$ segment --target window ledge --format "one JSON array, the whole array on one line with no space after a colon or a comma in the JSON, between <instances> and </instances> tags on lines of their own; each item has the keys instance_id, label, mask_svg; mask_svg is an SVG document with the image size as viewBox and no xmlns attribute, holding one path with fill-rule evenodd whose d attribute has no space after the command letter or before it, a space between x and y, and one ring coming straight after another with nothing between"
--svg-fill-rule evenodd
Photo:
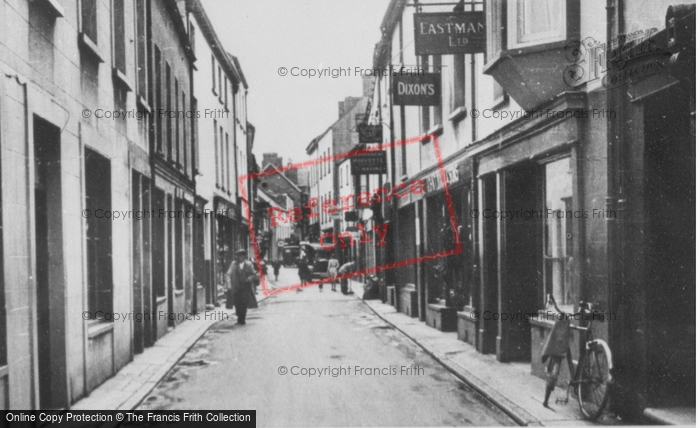
<instances>
[{"instance_id":1,"label":"window ledge","mask_svg":"<svg viewBox=\"0 0 700 428\"><path fill-rule=\"evenodd\" d=\"M179 289L173 290L174 295L177 296L183 295L185 291L184 288L183 289Z\"/></svg>"},{"instance_id":2,"label":"window ledge","mask_svg":"<svg viewBox=\"0 0 700 428\"><path fill-rule=\"evenodd\" d=\"M94 57L100 64L105 62L101 55L98 47L86 34L81 32L78 37L79 45L86 52L90 55Z\"/></svg>"},{"instance_id":3,"label":"window ledge","mask_svg":"<svg viewBox=\"0 0 700 428\"><path fill-rule=\"evenodd\" d=\"M437 124L430 129L424 134L420 137L420 142L422 143L426 143L432 140L432 135L439 136L443 134L443 132L444 128L442 124Z\"/></svg>"},{"instance_id":4,"label":"window ledge","mask_svg":"<svg viewBox=\"0 0 700 428\"><path fill-rule=\"evenodd\" d=\"M48 7L48 8L55 18L62 18L66 15L65 14L64 10L57 0L44 0L44 2Z\"/></svg>"},{"instance_id":5,"label":"window ledge","mask_svg":"<svg viewBox=\"0 0 700 428\"><path fill-rule=\"evenodd\" d=\"M504 95L499 97L494 100L492 106L491 104L491 109L496 109L507 104L509 100L509 98L508 94L504 94Z\"/></svg>"},{"instance_id":6,"label":"window ledge","mask_svg":"<svg viewBox=\"0 0 700 428\"><path fill-rule=\"evenodd\" d=\"M88 327L88 338L93 339L105 334L109 332L112 332L114 328L114 324L112 322L100 321L93 321Z\"/></svg>"},{"instance_id":7,"label":"window ledge","mask_svg":"<svg viewBox=\"0 0 700 428\"><path fill-rule=\"evenodd\" d=\"M158 296L156 299L156 305L159 305L166 302L167 300L167 296Z\"/></svg>"},{"instance_id":8,"label":"window ledge","mask_svg":"<svg viewBox=\"0 0 700 428\"><path fill-rule=\"evenodd\" d=\"M137 96L137 101L138 105L143 109L141 110L147 111L150 115L152 112L152 110L150 106L144 98L140 95Z\"/></svg>"},{"instance_id":9,"label":"window ledge","mask_svg":"<svg viewBox=\"0 0 700 428\"><path fill-rule=\"evenodd\" d=\"M125 89L129 92L133 92L133 86L130 82L125 74L120 70L116 68L113 68L113 79Z\"/></svg>"},{"instance_id":10,"label":"window ledge","mask_svg":"<svg viewBox=\"0 0 700 428\"><path fill-rule=\"evenodd\" d=\"M466 107L462 106L460 106L450 113L448 117L448 120L456 123L460 121L466 117L467 113Z\"/></svg>"}]
</instances>

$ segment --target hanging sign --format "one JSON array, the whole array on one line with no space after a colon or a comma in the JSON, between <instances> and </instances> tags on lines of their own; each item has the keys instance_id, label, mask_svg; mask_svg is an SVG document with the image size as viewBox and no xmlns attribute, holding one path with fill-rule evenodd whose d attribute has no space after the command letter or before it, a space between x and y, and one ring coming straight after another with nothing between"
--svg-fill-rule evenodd
<instances>
[{"instance_id":1,"label":"hanging sign","mask_svg":"<svg viewBox=\"0 0 700 428\"><path fill-rule=\"evenodd\" d=\"M382 143L382 124L374 125L369 125L365 123L359 123L356 128L358 133L359 139L359 144L371 144Z\"/></svg>"},{"instance_id":2,"label":"hanging sign","mask_svg":"<svg viewBox=\"0 0 700 428\"><path fill-rule=\"evenodd\" d=\"M441 75L438 73L424 73L423 75L407 76L395 76L393 79L393 101L394 105L437 106L441 105Z\"/></svg>"},{"instance_id":3,"label":"hanging sign","mask_svg":"<svg viewBox=\"0 0 700 428\"><path fill-rule=\"evenodd\" d=\"M351 175L374 174L387 174L387 169L386 152L382 150L380 151L373 151L356 155L351 158Z\"/></svg>"},{"instance_id":4,"label":"hanging sign","mask_svg":"<svg viewBox=\"0 0 700 428\"><path fill-rule=\"evenodd\" d=\"M468 12L426 13L414 14L415 55L441 55L485 53L486 44L485 15L483 11Z\"/></svg>"}]
</instances>

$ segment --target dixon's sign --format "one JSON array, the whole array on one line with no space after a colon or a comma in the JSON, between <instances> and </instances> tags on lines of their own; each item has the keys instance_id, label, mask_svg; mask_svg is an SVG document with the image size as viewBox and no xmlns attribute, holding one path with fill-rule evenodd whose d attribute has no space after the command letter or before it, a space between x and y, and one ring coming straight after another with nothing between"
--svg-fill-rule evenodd
<instances>
[{"instance_id":1,"label":"dixon's sign","mask_svg":"<svg viewBox=\"0 0 700 428\"><path fill-rule=\"evenodd\" d=\"M438 73L425 73L427 74L416 76L396 76L393 80L393 101L395 105L439 106L441 103L441 75Z\"/></svg>"},{"instance_id":2,"label":"dixon's sign","mask_svg":"<svg viewBox=\"0 0 700 428\"><path fill-rule=\"evenodd\" d=\"M486 44L485 15L483 11L468 12L424 13L414 15L415 51L416 55L441 55L464 54L484 53Z\"/></svg>"}]
</instances>

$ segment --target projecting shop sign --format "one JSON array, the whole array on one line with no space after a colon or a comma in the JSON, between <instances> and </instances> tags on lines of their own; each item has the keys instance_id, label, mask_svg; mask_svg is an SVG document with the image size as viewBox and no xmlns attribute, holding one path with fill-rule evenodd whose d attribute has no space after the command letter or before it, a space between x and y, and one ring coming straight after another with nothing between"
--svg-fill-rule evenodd
<instances>
[{"instance_id":1,"label":"projecting shop sign","mask_svg":"<svg viewBox=\"0 0 700 428\"><path fill-rule=\"evenodd\" d=\"M382 150L383 151L374 151L351 156L351 175L372 174L386 174L387 172L386 152Z\"/></svg>"},{"instance_id":2,"label":"projecting shop sign","mask_svg":"<svg viewBox=\"0 0 700 428\"><path fill-rule=\"evenodd\" d=\"M437 106L441 105L441 75L438 73L426 73L422 75L410 76L395 76L393 80L393 103L396 105Z\"/></svg>"},{"instance_id":3,"label":"projecting shop sign","mask_svg":"<svg viewBox=\"0 0 700 428\"><path fill-rule=\"evenodd\" d=\"M356 128L359 136L359 144L374 144L382 142L382 124L374 125L370 125L363 123L359 123Z\"/></svg>"},{"instance_id":4,"label":"projecting shop sign","mask_svg":"<svg viewBox=\"0 0 700 428\"><path fill-rule=\"evenodd\" d=\"M417 55L443 55L484 53L486 44L485 15L483 11L471 12L423 13L414 15L415 50Z\"/></svg>"}]
</instances>

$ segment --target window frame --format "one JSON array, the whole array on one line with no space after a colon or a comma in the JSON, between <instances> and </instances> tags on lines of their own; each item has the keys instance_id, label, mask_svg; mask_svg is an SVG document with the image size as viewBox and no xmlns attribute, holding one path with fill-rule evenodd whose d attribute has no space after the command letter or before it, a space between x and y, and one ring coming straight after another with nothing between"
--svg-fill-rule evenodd
<instances>
[{"instance_id":1,"label":"window frame","mask_svg":"<svg viewBox=\"0 0 700 428\"><path fill-rule=\"evenodd\" d=\"M561 16L558 17L556 21L562 27L556 30L556 34L554 34L528 41L518 42L518 29L517 25L520 20L518 16L518 9L522 1L529 1L527 0L516 0L509 5L506 9L506 17L507 39L506 37L508 50L540 45L550 43L565 41L567 36L567 14L568 8L567 1L553 0L553 4L558 4L562 6Z\"/></svg>"}]
</instances>

